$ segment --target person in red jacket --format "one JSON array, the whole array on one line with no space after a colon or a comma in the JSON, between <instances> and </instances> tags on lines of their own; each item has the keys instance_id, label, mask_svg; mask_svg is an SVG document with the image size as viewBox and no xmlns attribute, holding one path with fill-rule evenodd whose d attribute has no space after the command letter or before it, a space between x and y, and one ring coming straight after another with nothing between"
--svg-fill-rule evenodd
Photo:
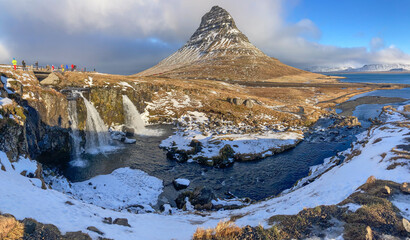
<instances>
[{"instance_id":1,"label":"person in red jacket","mask_svg":"<svg viewBox=\"0 0 410 240\"><path fill-rule=\"evenodd\" d=\"M71 67L71 71L74 71L74 64L72 64Z\"/></svg>"},{"instance_id":2,"label":"person in red jacket","mask_svg":"<svg viewBox=\"0 0 410 240\"><path fill-rule=\"evenodd\" d=\"M52 71L54 71L54 67L55 68L53 64L52 66Z\"/></svg>"}]
</instances>

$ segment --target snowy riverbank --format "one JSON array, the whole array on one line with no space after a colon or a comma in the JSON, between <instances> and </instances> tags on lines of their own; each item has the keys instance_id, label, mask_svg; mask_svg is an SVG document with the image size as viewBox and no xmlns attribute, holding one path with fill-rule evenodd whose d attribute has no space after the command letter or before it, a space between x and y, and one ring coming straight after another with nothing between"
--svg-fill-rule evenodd
<instances>
[{"instance_id":1,"label":"snowy riverbank","mask_svg":"<svg viewBox=\"0 0 410 240\"><path fill-rule=\"evenodd\" d=\"M407 139L410 132L408 127L409 121L404 115L392 110L388 110L381 118L386 122L370 129L368 133L359 134L357 141L352 148L339 154L345 156L344 161L330 169L317 166L312 168L312 176L316 177L315 181L303 186L306 181L301 180L296 188L281 196L247 206L241 209L204 213L203 216L178 211L172 215L153 213L137 214L106 209L73 198L73 197L51 189L41 189L41 181L36 178L30 178L20 175L20 171L27 170L27 174L36 170L36 162L21 158L17 163L11 163L3 152L0 153L1 164L3 169L0 173L0 205L1 213L9 213L20 219L31 217L41 222L55 224L62 232L71 231L81 231L89 233L94 239L101 235L86 229L90 226L94 226L104 233L104 237L119 239L128 239L137 237L143 239L190 239L193 233L197 227L213 227L221 220L228 219L232 216L242 216L235 221L239 226L250 225L255 226L259 224L268 226L267 220L273 215L284 214L295 214L305 208L339 203L351 194L371 176L382 179L398 182L410 182L410 173L408 165L399 163L406 163L407 159L401 154L400 145L407 144ZM127 218L130 227L103 223L105 217L118 218ZM399 207L404 216L408 215L409 202L401 201ZM95 180L93 184L97 185L104 182ZM122 190L126 191L127 187Z\"/></svg>"}]
</instances>

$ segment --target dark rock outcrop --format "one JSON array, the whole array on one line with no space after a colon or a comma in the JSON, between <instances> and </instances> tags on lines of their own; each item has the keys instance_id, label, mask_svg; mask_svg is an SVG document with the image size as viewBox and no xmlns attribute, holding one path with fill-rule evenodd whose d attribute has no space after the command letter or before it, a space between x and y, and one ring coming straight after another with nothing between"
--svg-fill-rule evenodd
<instances>
[{"instance_id":1,"label":"dark rock outcrop","mask_svg":"<svg viewBox=\"0 0 410 240\"><path fill-rule=\"evenodd\" d=\"M113 222L113 224L115 224L123 226L131 227L131 225L129 225L128 220L129 219L123 218L116 218Z\"/></svg>"}]
</instances>

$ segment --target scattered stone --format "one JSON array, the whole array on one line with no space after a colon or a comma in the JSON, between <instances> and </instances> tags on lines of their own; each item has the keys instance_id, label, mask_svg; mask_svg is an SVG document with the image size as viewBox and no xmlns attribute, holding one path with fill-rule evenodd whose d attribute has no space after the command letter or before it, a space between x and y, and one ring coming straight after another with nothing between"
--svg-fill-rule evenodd
<instances>
[{"instance_id":1,"label":"scattered stone","mask_svg":"<svg viewBox=\"0 0 410 240\"><path fill-rule=\"evenodd\" d=\"M178 178L173 181L174 188L177 190L185 189L189 186L190 182L188 179L186 179Z\"/></svg>"},{"instance_id":2,"label":"scattered stone","mask_svg":"<svg viewBox=\"0 0 410 240\"><path fill-rule=\"evenodd\" d=\"M410 233L410 223L407 219L403 218L402 221L403 225L405 230Z\"/></svg>"},{"instance_id":3,"label":"scattered stone","mask_svg":"<svg viewBox=\"0 0 410 240\"><path fill-rule=\"evenodd\" d=\"M238 105L238 106L243 104L244 100L243 100L239 98L233 98L232 101L233 104Z\"/></svg>"},{"instance_id":4,"label":"scattered stone","mask_svg":"<svg viewBox=\"0 0 410 240\"><path fill-rule=\"evenodd\" d=\"M249 108L251 108L255 105L254 104L253 100L249 99L248 99L244 101L244 105Z\"/></svg>"},{"instance_id":5,"label":"scattered stone","mask_svg":"<svg viewBox=\"0 0 410 240\"><path fill-rule=\"evenodd\" d=\"M384 186L381 191L382 194L389 195L391 194L391 190L390 187L386 186Z\"/></svg>"},{"instance_id":6,"label":"scattered stone","mask_svg":"<svg viewBox=\"0 0 410 240\"><path fill-rule=\"evenodd\" d=\"M80 231L76 231L78 232L67 232L62 239L73 240L90 240L92 239L89 235L84 233Z\"/></svg>"},{"instance_id":7,"label":"scattered stone","mask_svg":"<svg viewBox=\"0 0 410 240\"><path fill-rule=\"evenodd\" d=\"M126 144L135 144L136 143L136 139L125 138L123 142Z\"/></svg>"},{"instance_id":8,"label":"scattered stone","mask_svg":"<svg viewBox=\"0 0 410 240\"><path fill-rule=\"evenodd\" d=\"M403 193L410 194L410 184L406 182L405 181L402 185L401 183L400 189Z\"/></svg>"},{"instance_id":9,"label":"scattered stone","mask_svg":"<svg viewBox=\"0 0 410 240\"><path fill-rule=\"evenodd\" d=\"M373 239L373 235L372 230L369 225L368 227L367 225L366 230L366 234L365 239L367 240L371 240Z\"/></svg>"},{"instance_id":10,"label":"scattered stone","mask_svg":"<svg viewBox=\"0 0 410 240\"><path fill-rule=\"evenodd\" d=\"M93 226L89 226L88 228L87 226L87 230L95 232L100 235L104 235L104 233L100 231L100 230Z\"/></svg>"},{"instance_id":11,"label":"scattered stone","mask_svg":"<svg viewBox=\"0 0 410 240\"><path fill-rule=\"evenodd\" d=\"M113 222L113 224L120 225L124 226L131 227L131 225L129 225L128 220L129 219L123 218L116 218Z\"/></svg>"},{"instance_id":12,"label":"scattered stone","mask_svg":"<svg viewBox=\"0 0 410 240\"><path fill-rule=\"evenodd\" d=\"M106 217L103 219L103 223L109 224L113 224L113 221L111 217Z\"/></svg>"},{"instance_id":13,"label":"scattered stone","mask_svg":"<svg viewBox=\"0 0 410 240\"><path fill-rule=\"evenodd\" d=\"M66 201L65 204L70 205L75 205L70 201Z\"/></svg>"},{"instance_id":14,"label":"scattered stone","mask_svg":"<svg viewBox=\"0 0 410 240\"><path fill-rule=\"evenodd\" d=\"M211 203L212 199L216 198L215 197L215 195L211 189L206 187L198 187L197 189L196 187L190 199L190 202L195 206L200 205L205 205Z\"/></svg>"},{"instance_id":15,"label":"scattered stone","mask_svg":"<svg viewBox=\"0 0 410 240\"><path fill-rule=\"evenodd\" d=\"M193 139L190 144L189 146L192 147L192 151L193 153L191 154L196 154L202 150L202 144L199 140L195 139Z\"/></svg>"},{"instance_id":16,"label":"scattered stone","mask_svg":"<svg viewBox=\"0 0 410 240\"><path fill-rule=\"evenodd\" d=\"M376 182L376 179L373 175L371 176L366 180L366 184L372 184Z\"/></svg>"},{"instance_id":17,"label":"scattered stone","mask_svg":"<svg viewBox=\"0 0 410 240\"><path fill-rule=\"evenodd\" d=\"M170 204L164 204L160 206L160 211L167 214L172 215L172 208Z\"/></svg>"}]
</instances>

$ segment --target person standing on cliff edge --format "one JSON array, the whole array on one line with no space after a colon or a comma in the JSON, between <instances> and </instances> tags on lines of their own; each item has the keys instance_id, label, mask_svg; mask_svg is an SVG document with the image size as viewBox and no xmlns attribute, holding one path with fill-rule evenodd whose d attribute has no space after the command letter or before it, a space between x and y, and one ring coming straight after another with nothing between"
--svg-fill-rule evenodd
<instances>
[{"instance_id":1,"label":"person standing on cliff edge","mask_svg":"<svg viewBox=\"0 0 410 240\"><path fill-rule=\"evenodd\" d=\"M22 63L23 71L27 70L26 69L26 63L23 59Z\"/></svg>"},{"instance_id":2,"label":"person standing on cliff edge","mask_svg":"<svg viewBox=\"0 0 410 240\"><path fill-rule=\"evenodd\" d=\"M17 68L17 60L14 58L13 57L12 64L14 66L14 70L18 69Z\"/></svg>"}]
</instances>

